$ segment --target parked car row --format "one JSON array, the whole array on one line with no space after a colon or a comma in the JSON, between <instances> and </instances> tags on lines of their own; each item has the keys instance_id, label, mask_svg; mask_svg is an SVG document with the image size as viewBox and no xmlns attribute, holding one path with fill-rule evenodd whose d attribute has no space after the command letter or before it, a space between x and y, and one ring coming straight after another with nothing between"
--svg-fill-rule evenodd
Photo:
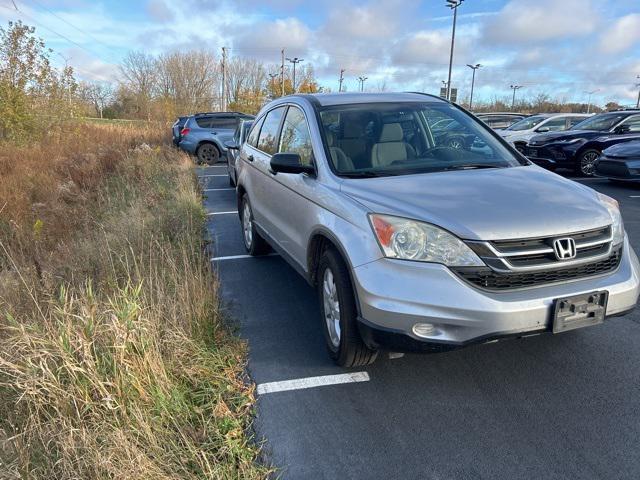
<instances>
[{"instance_id":1,"label":"parked car row","mask_svg":"<svg viewBox=\"0 0 640 480\"><path fill-rule=\"evenodd\" d=\"M178 118L172 127L173 141L175 145L187 152L196 156L198 163L211 165L226 158L227 152L226 142L232 139L241 120L252 120L254 116L236 112L206 112Z\"/></svg>"},{"instance_id":2,"label":"parked car row","mask_svg":"<svg viewBox=\"0 0 640 480\"><path fill-rule=\"evenodd\" d=\"M437 97L422 93L296 95L280 98L264 106L251 125L239 124L235 137L227 143L230 175L236 185L237 204L245 247L250 256L275 250L317 289L325 342L330 356L341 366L362 366L374 361L379 350L436 352L506 338L560 332L602 323L608 317L622 315L634 308L640 291L640 265L626 235L617 201L535 165L488 125L459 107ZM586 148L607 143L600 137L628 135L633 127L633 113L590 117L565 132L536 132L524 149L536 148L534 159L544 159L549 144L571 146L565 155L581 158ZM597 164L623 178L639 169L633 141L606 151ZM564 115L565 128L574 120Z\"/></svg>"},{"instance_id":3,"label":"parked car row","mask_svg":"<svg viewBox=\"0 0 640 480\"><path fill-rule=\"evenodd\" d=\"M530 138L524 149L524 154L533 162L548 169L567 168L574 170L578 174L590 176L595 175L597 161L605 149L618 144L640 139L640 110L626 110L603 113L590 117L564 131L541 133Z\"/></svg>"}]
</instances>

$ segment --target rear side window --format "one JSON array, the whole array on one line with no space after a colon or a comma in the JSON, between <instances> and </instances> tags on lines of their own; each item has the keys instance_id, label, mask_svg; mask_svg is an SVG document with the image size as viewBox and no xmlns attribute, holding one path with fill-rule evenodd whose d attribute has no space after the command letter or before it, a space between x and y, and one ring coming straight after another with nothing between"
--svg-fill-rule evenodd
<instances>
[{"instance_id":1,"label":"rear side window","mask_svg":"<svg viewBox=\"0 0 640 480\"><path fill-rule=\"evenodd\" d=\"M211 120L210 128L231 129L235 129L237 125L238 121L238 117L213 117Z\"/></svg>"},{"instance_id":2,"label":"rear side window","mask_svg":"<svg viewBox=\"0 0 640 480\"><path fill-rule=\"evenodd\" d=\"M304 165L312 165L312 159L313 157L311 140L308 125L305 117L303 113L300 109L294 107L290 107L285 118L282 130L280 147L279 151L287 153L296 153L300 155L301 160Z\"/></svg>"},{"instance_id":3,"label":"rear side window","mask_svg":"<svg viewBox=\"0 0 640 480\"><path fill-rule=\"evenodd\" d=\"M211 117L196 117L195 120L198 127L203 128L210 128L211 122Z\"/></svg>"},{"instance_id":4,"label":"rear side window","mask_svg":"<svg viewBox=\"0 0 640 480\"><path fill-rule=\"evenodd\" d=\"M568 122L569 120L569 126L570 128L576 125L586 119L588 117L569 117Z\"/></svg>"},{"instance_id":5,"label":"rear side window","mask_svg":"<svg viewBox=\"0 0 640 480\"><path fill-rule=\"evenodd\" d=\"M258 146L257 148L264 152L272 155L272 154L276 153L278 144L278 131L285 108L286 107L279 107L267 113L258 138Z\"/></svg>"},{"instance_id":6,"label":"rear side window","mask_svg":"<svg viewBox=\"0 0 640 480\"><path fill-rule=\"evenodd\" d=\"M549 128L550 131L561 131L566 129L566 117L560 117L548 121L548 122L544 124L544 126Z\"/></svg>"},{"instance_id":7,"label":"rear side window","mask_svg":"<svg viewBox=\"0 0 640 480\"><path fill-rule=\"evenodd\" d=\"M250 132L247 142L250 145L257 148L258 142L259 133L265 117L263 117L253 124L253 127Z\"/></svg>"}]
</instances>

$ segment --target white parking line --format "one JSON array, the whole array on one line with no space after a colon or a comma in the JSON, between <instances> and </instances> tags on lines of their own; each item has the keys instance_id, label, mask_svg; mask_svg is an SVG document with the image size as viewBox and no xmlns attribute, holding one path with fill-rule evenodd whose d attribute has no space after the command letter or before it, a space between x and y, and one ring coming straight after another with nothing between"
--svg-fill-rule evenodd
<instances>
[{"instance_id":1,"label":"white parking line","mask_svg":"<svg viewBox=\"0 0 640 480\"><path fill-rule=\"evenodd\" d=\"M257 393L260 395L270 393L303 389L340 384L364 382L371 380L367 372L352 372L354 373L310 377L283 381L279 381L260 384L257 387Z\"/></svg>"},{"instance_id":2,"label":"white parking line","mask_svg":"<svg viewBox=\"0 0 640 480\"><path fill-rule=\"evenodd\" d=\"M219 257L213 257L209 260L213 262L222 261L240 259L252 258L256 258L272 256L278 256L278 254L274 252L271 253L267 254L258 256L244 255L223 256Z\"/></svg>"},{"instance_id":3,"label":"white parking line","mask_svg":"<svg viewBox=\"0 0 640 480\"><path fill-rule=\"evenodd\" d=\"M218 191L224 191L235 190L235 188L215 188L211 189L206 189L202 190L205 192Z\"/></svg>"},{"instance_id":4,"label":"white parking line","mask_svg":"<svg viewBox=\"0 0 640 480\"><path fill-rule=\"evenodd\" d=\"M632 195L628 198L640 198L640 195Z\"/></svg>"},{"instance_id":5,"label":"white parking line","mask_svg":"<svg viewBox=\"0 0 640 480\"><path fill-rule=\"evenodd\" d=\"M236 214L239 212L235 211L225 211L223 212L210 212L205 215L209 216L218 215L232 214Z\"/></svg>"},{"instance_id":6,"label":"white parking line","mask_svg":"<svg viewBox=\"0 0 640 480\"><path fill-rule=\"evenodd\" d=\"M228 177L228 175L226 174L210 174L206 175L201 175L198 177L202 178L217 177Z\"/></svg>"}]
</instances>

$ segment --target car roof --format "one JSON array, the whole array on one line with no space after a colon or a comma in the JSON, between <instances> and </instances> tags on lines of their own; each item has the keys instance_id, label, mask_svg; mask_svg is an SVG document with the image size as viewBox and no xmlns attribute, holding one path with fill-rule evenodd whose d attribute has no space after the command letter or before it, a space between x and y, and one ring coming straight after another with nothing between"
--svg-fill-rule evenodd
<instances>
[{"instance_id":1,"label":"car roof","mask_svg":"<svg viewBox=\"0 0 640 480\"><path fill-rule=\"evenodd\" d=\"M524 117L531 116L528 114L512 112L476 112L478 113L474 113L474 115L479 116L513 116Z\"/></svg>"},{"instance_id":2,"label":"car roof","mask_svg":"<svg viewBox=\"0 0 640 480\"><path fill-rule=\"evenodd\" d=\"M365 103L388 103L419 102L424 103L424 101L442 103L448 103L447 101L437 96L423 93L412 92L392 93L348 93L332 93L293 95L280 98L301 98L306 99L320 106L326 106L343 105Z\"/></svg>"}]
</instances>

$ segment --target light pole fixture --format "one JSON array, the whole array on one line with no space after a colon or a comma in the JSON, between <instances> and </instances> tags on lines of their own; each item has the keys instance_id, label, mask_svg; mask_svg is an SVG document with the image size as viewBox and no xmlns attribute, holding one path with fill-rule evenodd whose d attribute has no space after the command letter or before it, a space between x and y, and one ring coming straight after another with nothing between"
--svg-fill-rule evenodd
<instances>
[{"instance_id":1,"label":"light pole fixture","mask_svg":"<svg viewBox=\"0 0 640 480\"><path fill-rule=\"evenodd\" d=\"M473 70L472 77L471 93L470 94L469 108L470 112L472 110L473 98L474 88L475 78L475 74L477 69L482 67L482 65L478 63L478 64L473 65L471 64L467 64L467 66Z\"/></svg>"},{"instance_id":2,"label":"light pole fixture","mask_svg":"<svg viewBox=\"0 0 640 480\"><path fill-rule=\"evenodd\" d=\"M589 114L590 112L591 102L591 98L593 94L600 91L600 89L595 89L597 90L589 91L585 91L584 93L588 94L588 105L587 112L585 113Z\"/></svg>"},{"instance_id":3,"label":"light pole fixture","mask_svg":"<svg viewBox=\"0 0 640 480\"><path fill-rule=\"evenodd\" d=\"M513 91L512 104L511 108L513 111L515 104L515 97L516 91L523 87L523 85L511 85L510 87Z\"/></svg>"},{"instance_id":4,"label":"light pole fixture","mask_svg":"<svg viewBox=\"0 0 640 480\"><path fill-rule=\"evenodd\" d=\"M365 76L360 76L359 75L358 80L360 84L360 91L363 92L364 90L364 82L369 78Z\"/></svg>"},{"instance_id":5,"label":"light pole fixture","mask_svg":"<svg viewBox=\"0 0 640 480\"><path fill-rule=\"evenodd\" d=\"M296 64L300 63L304 61L305 60L297 57L293 57L295 58L287 58L287 62L288 61L293 64L292 83L293 92L295 93L297 92L296 85L295 77L296 75Z\"/></svg>"},{"instance_id":6,"label":"light pole fixture","mask_svg":"<svg viewBox=\"0 0 640 480\"><path fill-rule=\"evenodd\" d=\"M451 9L452 9L454 13L453 18L453 23L450 54L446 95L447 100L450 100L452 67L454 51L455 37L456 24L457 16L457 8L461 5L464 0L446 0L446 6Z\"/></svg>"}]
</instances>

